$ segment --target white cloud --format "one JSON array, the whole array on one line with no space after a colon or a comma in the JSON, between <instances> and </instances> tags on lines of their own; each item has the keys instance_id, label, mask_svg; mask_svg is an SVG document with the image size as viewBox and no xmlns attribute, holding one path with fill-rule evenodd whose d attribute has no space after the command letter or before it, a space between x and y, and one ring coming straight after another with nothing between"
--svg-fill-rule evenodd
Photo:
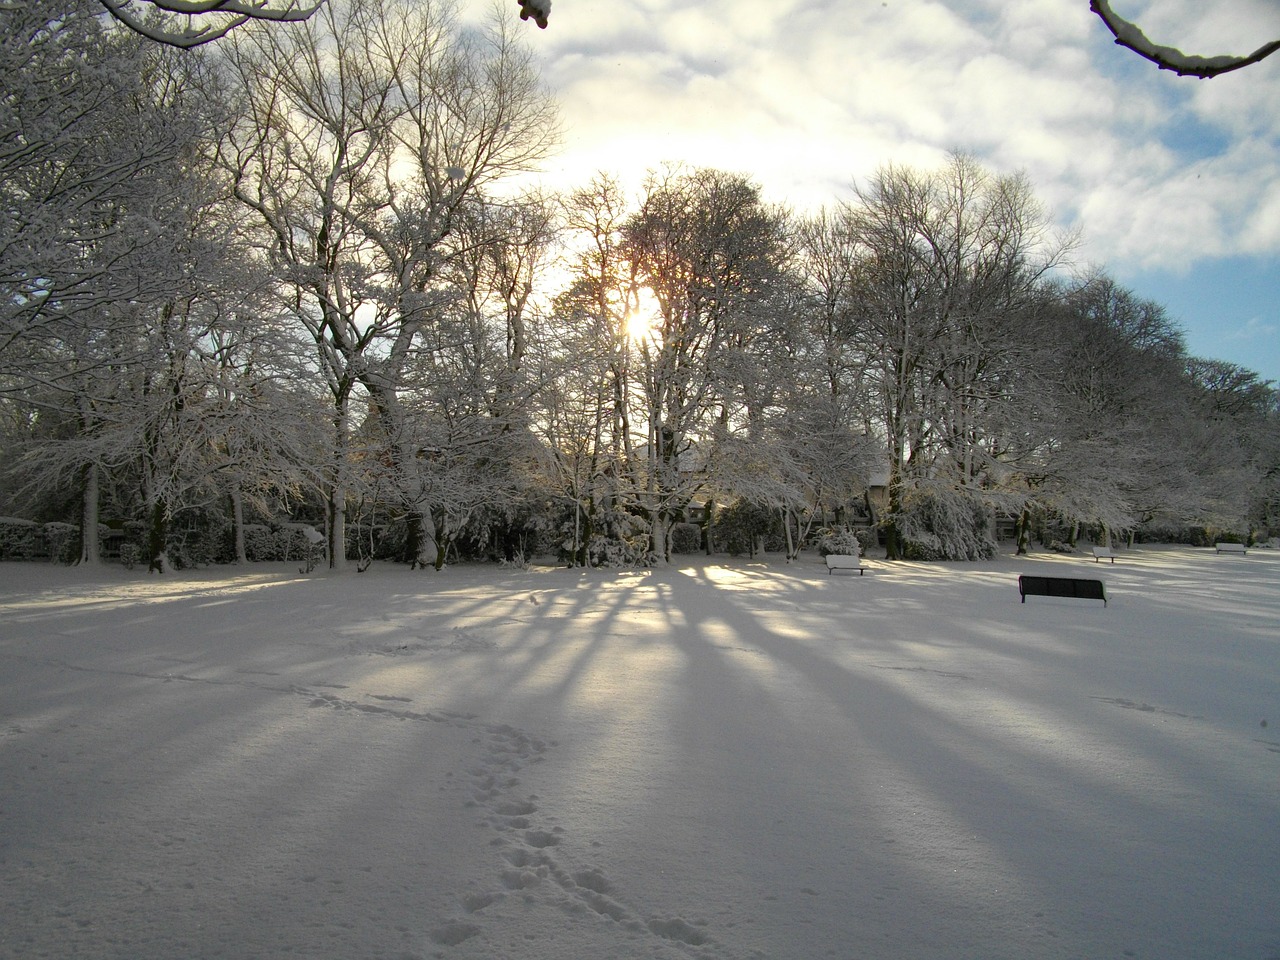
<instances>
[{"instance_id":1,"label":"white cloud","mask_svg":"<svg viewBox=\"0 0 1280 960\"><path fill-rule=\"evenodd\" d=\"M1271 345L1280 333L1280 327L1276 323L1267 321L1260 317L1252 317L1236 330L1225 335L1224 340L1239 343L1254 343Z\"/></svg>"},{"instance_id":2,"label":"white cloud","mask_svg":"<svg viewBox=\"0 0 1280 960\"><path fill-rule=\"evenodd\" d=\"M998 171L1025 169L1042 200L1063 220L1081 226L1092 258L1175 268L1200 258L1240 252L1280 256L1280 172L1275 157L1280 68L1272 62L1208 82L1177 78L1115 46L1084 0L929 2L897 0L851 4L846 0L708 0L694 4L665 0L562 0L548 30L532 37L564 113L567 153L553 165L557 186L576 185L599 168L632 178L673 159L751 173L771 197L805 208L849 196L849 185L887 162L933 167L952 148L967 149ZM1156 33L1175 25L1186 28L1188 42L1218 44L1280 19L1275 0L1162 0L1161 4L1115 3L1118 10Z\"/></svg>"}]
</instances>

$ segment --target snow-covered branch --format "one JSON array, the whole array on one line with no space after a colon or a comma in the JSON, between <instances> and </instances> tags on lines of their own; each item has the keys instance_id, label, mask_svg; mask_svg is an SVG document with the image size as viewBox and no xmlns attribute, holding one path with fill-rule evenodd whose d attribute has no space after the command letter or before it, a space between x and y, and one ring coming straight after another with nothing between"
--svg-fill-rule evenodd
<instances>
[{"instance_id":1,"label":"snow-covered branch","mask_svg":"<svg viewBox=\"0 0 1280 960\"><path fill-rule=\"evenodd\" d=\"M191 48L219 39L234 29L252 20L291 22L308 19L325 0L97 0L113 17L129 29L156 42L182 48Z\"/></svg>"},{"instance_id":2,"label":"snow-covered branch","mask_svg":"<svg viewBox=\"0 0 1280 960\"><path fill-rule=\"evenodd\" d=\"M1090 7L1115 37L1116 44L1123 46L1158 65L1162 69L1170 70L1181 76L1208 78L1255 64L1280 49L1280 39L1267 43L1245 56L1224 55L1208 57L1185 54L1180 49L1153 43L1137 25L1124 19L1115 13L1107 0L1091 0Z\"/></svg>"}]
</instances>

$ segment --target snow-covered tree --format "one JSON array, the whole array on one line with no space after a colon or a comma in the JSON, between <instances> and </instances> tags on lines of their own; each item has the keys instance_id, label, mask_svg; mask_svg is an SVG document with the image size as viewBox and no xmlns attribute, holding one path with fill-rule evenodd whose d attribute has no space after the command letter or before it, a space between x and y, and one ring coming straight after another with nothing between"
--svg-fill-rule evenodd
<instances>
[{"instance_id":1,"label":"snow-covered tree","mask_svg":"<svg viewBox=\"0 0 1280 960\"><path fill-rule=\"evenodd\" d=\"M636 341L632 369L640 384L635 398L641 405L633 422L645 430L642 462L632 461L636 506L650 523L652 552L658 558L669 558L669 531L714 469L714 429L737 427L738 407L748 430L756 399L749 388L760 383L741 362L750 352L749 340L763 328L778 291L786 254L785 216L762 202L758 186L738 175L707 169L688 171L673 168L650 177L637 211L624 228L626 255L636 269L637 282L652 292L659 313L651 334Z\"/></svg>"},{"instance_id":2,"label":"snow-covered tree","mask_svg":"<svg viewBox=\"0 0 1280 960\"><path fill-rule=\"evenodd\" d=\"M635 341L651 318L640 315L635 271L623 247L623 228L632 208L617 179L599 173L589 184L562 198L562 235L570 282L555 298L537 347L538 411L532 421L545 443L552 483L569 514L561 535L564 551L576 565L588 563L588 546L596 536L620 542L632 533L625 519L627 465L633 461L631 352Z\"/></svg>"},{"instance_id":3,"label":"snow-covered tree","mask_svg":"<svg viewBox=\"0 0 1280 960\"><path fill-rule=\"evenodd\" d=\"M211 318L245 292L243 286L213 290L236 257L235 226L219 213L220 185L203 170L203 151L220 119L218 100L196 92L202 61L144 43L130 34L104 30L92 4L34 3L21 9L1 7L0 53L12 92L0 107L0 124L11 134L0 148L0 250L3 254L0 348L4 390L43 421L62 424L52 431L36 426L18 464L27 482L38 486L70 476L82 480L82 562L97 562L98 498L109 473L136 467L154 516L166 519L173 501L161 476L177 476L155 457L167 443L175 409L187 401L185 375L169 376L184 367L192 342L192 321L207 331ZM163 548L162 526L155 542Z\"/></svg>"},{"instance_id":4,"label":"snow-covered tree","mask_svg":"<svg viewBox=\"0 0 1280 960\"><path fill-rule=\"evenodd\" d=\"M409 541L423 562L434 562L431 504L422 501L419 450L401 401L405 372L420 334L462 295L443 268L460 251L460 226L485 203L485 194L504 176L525 170L543 156L555 137L553 108L541 94L529 54L512 39L507 20L495 20L486 32L461 31L447 5L379 0L333 0L291 30L232 34L225 46L236 82L246 91L242 120L224 145L220 160L235 180L236 195L256 216L262 231L262 253L280 276L279 302L315 343L317 361L333 403L333 436L328 485L330 563L342 567L353 408L358 388L367 395L400 488L399 495L415 531Z\"/></svg>"},{"instance_id":5,"label":"snow-covered tree","mask_svg":"<svg viewBox=\"0 0 1280 960\"><path fill-rule=\"evenodd\" d=\"M941 480L981 497L996 477L1006 435L1014 432L1034 393L1025 380L1040 350L1045 280L1069 250L1070 240L1053 235L1024 178L992 176L966 156L956 156L941 170L929 174L897 167L884 168L840 211L857 252L855 279L851 285L849 329L862 354L863 375L874 393L875 428L883 433L890 477L886 532L889 557L899 555L896 518L914 485Z\"/></svg>"}]
</instances>

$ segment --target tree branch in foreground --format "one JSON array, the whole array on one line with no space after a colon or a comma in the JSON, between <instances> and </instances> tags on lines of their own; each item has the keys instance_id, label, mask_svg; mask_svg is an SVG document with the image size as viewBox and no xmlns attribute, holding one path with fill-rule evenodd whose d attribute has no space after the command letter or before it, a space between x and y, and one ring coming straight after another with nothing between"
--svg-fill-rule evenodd
<instances>
[{"instance_id":1,"label":"tree branch in foreground","mask_svg":"<svg viewBox=\"0 0 1280 960\"><path fill-rule=\"evenodd\" d=\"M129 29L151 40L179 48L192 48L218 39L250 20L289 22L305 20L317 10L324 0L99 0L100 4L117 20ZM172 19L164 17L157 19L137 14L134 4L186 19L185 26L178 26Z\"/></svg>"},{"instance_id":2,"label":"tree branch in foreground","mask_svg":"<svg viewBox=\"0 0 1280 960\"><path fill-rule=\"evenodd\" d=\"M1156 64L1162 69L1170 70L1181 76L1193 76L1203 79L1233 71L1256 63L1280 49L1280 40L1265 44L1247 56L1223 56L1205 57L1185 54L1175 48L1156 44L1149 40L1138 26L1120 17L1111 9L1109 0L1091 0L1090 6L1115 37L1115 43L1125 47Z\"/></svg>"}]
</instances>

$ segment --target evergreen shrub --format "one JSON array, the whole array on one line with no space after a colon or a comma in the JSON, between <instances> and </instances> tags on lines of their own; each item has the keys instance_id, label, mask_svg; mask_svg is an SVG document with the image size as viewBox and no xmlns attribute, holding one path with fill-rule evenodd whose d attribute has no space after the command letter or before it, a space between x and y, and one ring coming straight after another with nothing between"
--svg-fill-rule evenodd
<instances>
[{"instance_id":1,"label":"evergreen shrub","mask_svg":"<svg viewBox=\"0 0 1280 960\"><path fill-rule=\"evenodd\" d=\"M673 554L697 554L701 548L701 531L698 525L690 523L678 523L671 528L671 550Z\"/></svg>"}]
</instances>

